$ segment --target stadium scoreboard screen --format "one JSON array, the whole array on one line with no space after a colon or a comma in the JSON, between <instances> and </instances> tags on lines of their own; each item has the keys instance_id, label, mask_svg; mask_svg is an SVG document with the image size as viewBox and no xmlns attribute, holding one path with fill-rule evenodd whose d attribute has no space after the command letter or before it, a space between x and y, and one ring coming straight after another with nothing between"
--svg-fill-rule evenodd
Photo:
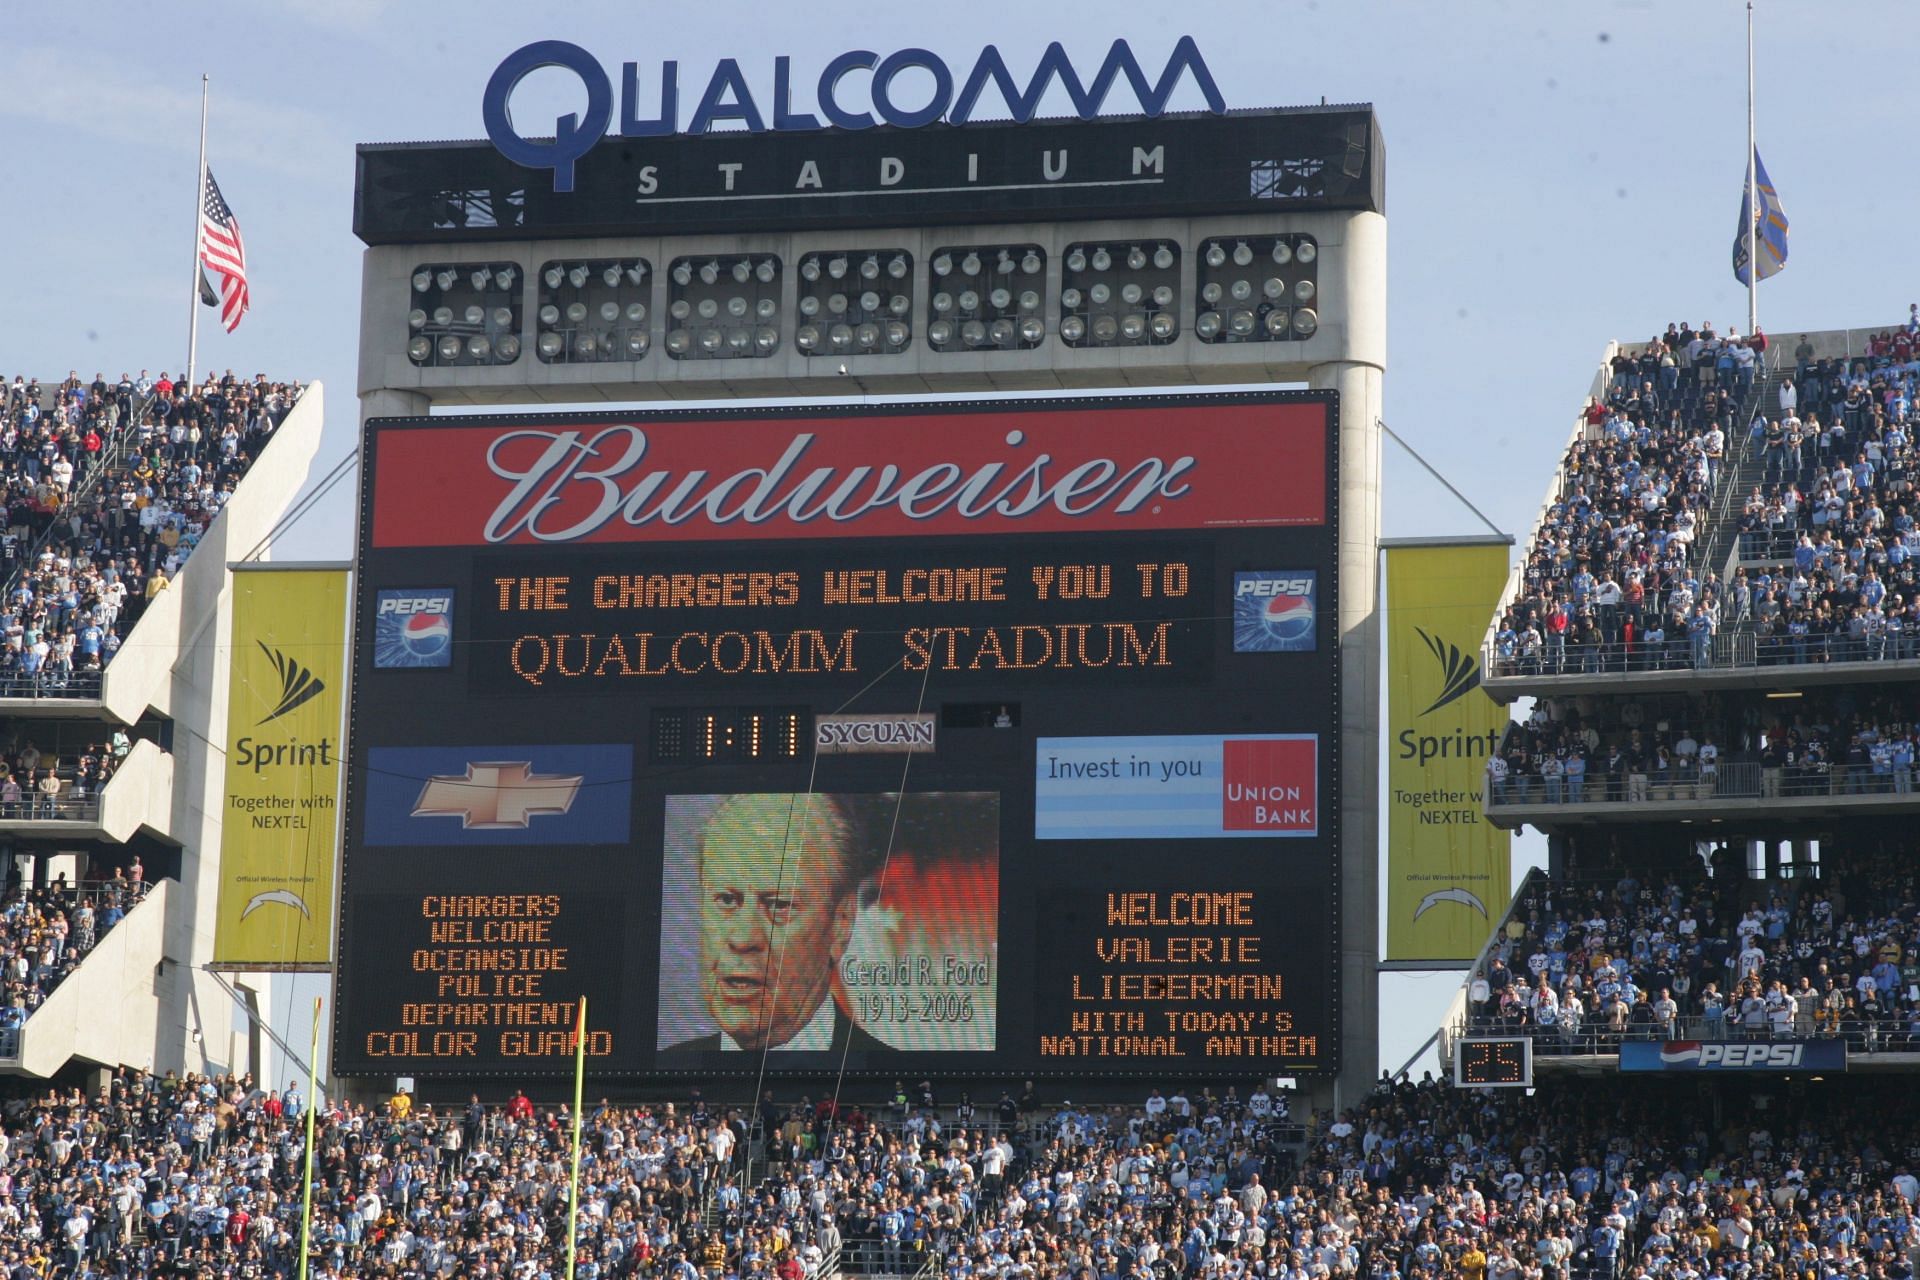
<instances>
[{"instance_id":1,"label":"stadium scoreboard screen","mask_svg":"<svg viewBox=\"0 0 1920 1280\"><path fill-rule=\"evenodd\" d=\"M335 1066L343 1075L474 1076L571 1072L577 1000L589 998L588 1069L597 1075L804 1074L1289 1074L1337 1069L1339 865L1336 404L1329 393L1263 393L612 414L374 419L366 423Z\"/></svg>"}]
</instances>

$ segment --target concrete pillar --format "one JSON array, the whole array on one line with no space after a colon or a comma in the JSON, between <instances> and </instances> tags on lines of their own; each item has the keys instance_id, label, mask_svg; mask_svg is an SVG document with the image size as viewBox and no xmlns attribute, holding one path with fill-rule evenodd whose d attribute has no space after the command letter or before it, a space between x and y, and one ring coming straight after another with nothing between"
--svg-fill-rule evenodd
<instances>
[{"instance_id":1,"label":"concrete pillar","mask_svg":"<svg viewBox=\"0 0 1920 1280\"><path fill-rule=\"evenodd\" d=\"M1379 555L1382 464L1383 375L1386 362L1386 222L1380 215L1360 214L1348 221L1336 279L1322 283L1344 294L1338 312L1346 328L1343 360L1314 366L1309 372L1309 387L1339 393L1339 631L1341 647L1340 814L1341 902L1340 994L1343 1020L1343 1063L1334 1097L1342 1108L1357 1105L1379 1075L1379 775L1381 644L1379 605Z\"/></svg>"},{"instance_id":2,"label":"concrete pillar","mask_svg":"<svg viewBox=\"0 0 1920 1280\"><path fill-rule=\"evenodd\" d=\"M1340 976L1344 1053L1338 1091L1340 1106L1354 1106L1372 1086L1379 1074L1379 841L1380 629L1378 564L1380 525L1382 370L1377 366L1344 362L1315 367L1309 385L1339 392L1340 486L1338 623L1341 647L1340 769L1341 947Z\"/></svg>"}]
</instances>

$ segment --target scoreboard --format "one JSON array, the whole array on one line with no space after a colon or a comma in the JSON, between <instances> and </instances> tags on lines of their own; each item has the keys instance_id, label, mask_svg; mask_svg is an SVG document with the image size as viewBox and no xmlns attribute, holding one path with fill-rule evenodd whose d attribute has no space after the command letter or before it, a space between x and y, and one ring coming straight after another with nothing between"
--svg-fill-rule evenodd
<instances>
[{"instance_id":1,"label":"scoreboard","mask_svg":"<svg viewBox=\"0 0 1920 1280\"><path fill-rule=\"evenodd\" d=\"M366 423L334 1065L343 1075L474 1076L571 1072L576 1001L589 997L588 1070L606 1076L754 1073L1226 1075L1326 1072L1338 1068L1339 829L1336 406L1330 393L1269 393L370 420Z\"/></svg>"}]
</instances>

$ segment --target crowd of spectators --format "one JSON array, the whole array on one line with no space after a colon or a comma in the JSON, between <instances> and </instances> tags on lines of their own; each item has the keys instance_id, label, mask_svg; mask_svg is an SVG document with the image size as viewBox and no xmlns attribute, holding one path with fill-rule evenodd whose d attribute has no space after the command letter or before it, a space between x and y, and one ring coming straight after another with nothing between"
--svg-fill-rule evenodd
<instances>
[{"instance_id":1,"label":"crowd of spectators","mask_svg":"<svg viewBox=\"0 0 1920 1280\"><path fill-rule=\"evenodd\" d=\"M76 892L62 882L40 890L13 883L0 892L0 1038L17 1030L144 894L146 887L143 865L136 856L129 868L118 869L108 882Z\"/></svg>"},{"instance_id":2,"label":"crowd of spectators","mask_svg":"<svg viewBox=\"0 0 1920 1280\"><path fill-rule=\"evenodd\" d=\"M870 1113L826 1099L712 1108L700 1098L660 1106L599 1103L583 1115L578 1274L584 1280L639 1276L808 1280L842 1272L908 1275L933 1267L952 1277L1166 1274L1161 1258L1205 1262L1226 1223L1217 1204L1290 1167L1297 1142L1282 1143L1287 1105L1264 1091L1153 1095L1140 1107L1041 1107L1032 1091L980 1113L967 1100L941 1107L927 1083ZM95 1097L64 1091L8 1108L0 1148L0 1251L38 1276L291 1277L297 1265L305 1100L298 1086L262 1091L245 1079L147 1075L123 1070ZM571 1115L537 1107L521 1092L503 1108L418 1106L404 1093L379 1108L329 1104L317 1119L311 1261L315 1277L553 1277L563 1272Z\"/></svg>"},{"instance_id":3,"label":"crowd of spectators","mask_svg":"<svg viewBox=\"0 0 1920 1280\"><path fill-rule=\"evenodd\" d=\"M1920 547L1913 490L1917 462L1912 404L1920 390L1920 320L1910 316L1906 326L1872 337L1865 353L1846 359L1818 358L1804 339L1796 353L1796 376L1781 384L1776 415L1756 425L1763 461L1762 479L1744 498L1740 522L1742 559L1760 563L1733 582L1731 606L1736 621L1753 623L1761 662L1864 661L1915 656L1920 635L1920 582L1914 562Z\"/></svg>"},{"instance_id":4,"label":"crowd of spectators","mask_svg":"<svg viewBox=\"0 0 1920 1280\"><path fill-rule=\"evenodd\" d=\"M1549 507L1526 555L1520 590L1496 628L1494 669L1505 674L1617 669L1629 663L1668 665L1700 653L1718 628L1724 593L1716 573L1698 563L1695 545L1711 515L1711 502L1763 362L1767 339L1758 332L1748 339L1676 323L1647 344L1615 355L1606 398L1590 400L1584 412L1585 428L1562 464L1558 497Z\"/></svg>"},{"instance_id":5,"label":"crowd of spectators","mask_svg":"<svg viewBox=\"0 0 1920 1280\"><path fill-rule=\"evenodd\" d=\"M1735 796L1863 795L1911 792L1920 736L1920 693L1907 688L1870 686L1812 690L1784 700L1749 692L1690 699L1541 698L1526 721L1514 723L1485 765L1490 804L1633 802Z\"/></svg>"},{"instance_id":6,"label":"crowd of spectators","mask_svg":"<svg viewBox=\"0 0 1920 1280\"><path fill-rule=\"evenodd\" d=\"M91 816L103 789L131 749L134 740L124 728L116 727L110 733L87 742L82 749L67 755L42 750L31 737L16 733L0 750L0 819L81 819Z\"/></svg>"},{"instance_id":7,"label":"crowd of spectators","mask_svg":"<svg viewBox=\"0 0 1920 1280\"><path fill-rule=\"evenodd\" d=\"M1755 881L1727 866L1715 878L1693 873L1542 882L1516 905L1470 995L1470 1016L1480 1029L1532 1034L1549 1049L1590 1052L1614 1047L1623 1037L1700 1039L1844 1036L1855 1051L1920 1049L1920 911L1911 864L1895 857L1822 867L1818 879Z\"/></svg>"},{"instance_id":8,"label":"crowd of spectators","mask_svg":"<svg viewBox=\"0 0 1920 1280\"><path fill-rule=\"evenodd\" d=\"M1672 1088L1546 1083L1535 1094L1480 1094L1385 1080L1355 1108L1317 1118L1303 1146L1272 1142L1274 1099L1152 1094L1143 1105L1091 1108L1006 1098L988 1123L970 1125L961 1107L859 1110L801 1101L728 1111L693 1100L654 1105L598 1103L583 1118L578 1274L585 1279L804 1280L864 1269L958 1280L1335 1280L1520 1280L1906 1278L1915 1248L1920 1128L1911 1099L1844 1086L1714 1111ZM234 1079L121 1072L95 1094L63 1089L10 1106L0 1134L0 1255L8 1277L192 1276L218 1280L292 1277L298 1261L305 1096ZM398 1094L383 1108L323 1101L316 1119L312 1276L553 1280L564 1273L570 1115L517 1094L505 1107L432 1108ZM855 1242L873 1244L870 1262L847 1261Z\"/></svg>"},{"instance_id":9,"label":"crowd of spectators","mask_svg":"<svg viewBox=\"0 0 1920 1280\"><path fill-rule=\"evenodd\" d=\"M0 391L0 499L6 507L6 533L0 537L0 562L6 584L0 615L0 697L90 693L143 607L177 574L243 474L302 392L301 384L210 374L195 388L142 371L139 377L81 379L76 372L50 389L18 375Z\"/></svg>"}]
</instances>

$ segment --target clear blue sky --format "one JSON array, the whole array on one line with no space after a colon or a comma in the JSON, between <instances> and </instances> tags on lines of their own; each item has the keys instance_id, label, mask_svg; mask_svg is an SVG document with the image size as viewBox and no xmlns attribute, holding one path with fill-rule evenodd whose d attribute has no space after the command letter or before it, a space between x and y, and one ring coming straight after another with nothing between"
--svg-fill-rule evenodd
<instances>
[{"instance_id":1,"label":"clear blue sky","mask_svg":"<svg viewBox=\"0 0 1920 1280\"><path fill-rule=\"evenodd\" d=\"M203 313L201 367L324 380L332 394L320 475L353 446L359 243L350 234L354 142L480 137L480 91L501 56L534 38L574 40L610 63L678 59L694 93L717 57L737 57L757 88L770 87L774 54L815 69L843 49L925 46L964 66L989 41L1020 69L1056 38L1084 65L1123 35L1149 67L1191 33L1232 108L1371 100L1387 137L1391 329L1386 418L1503 528L1524 535L1604 342L1645 337L1677 318L1744 327L1745 298L1728 265L1745 162L1744 6L1736 0L1508 4L1502 0L1224 0L1208 5L976 1L957 8L843 3L569 7L386 0L207 0L171 8L126 0L79 5L24 5L9 25L0 117L13 179L0 213L7 291L0 326L0 373L53 377L184 365L200 72L214 75L210 162L247 235L255 310L231 337ZM1761 322L1771 330L1892 325L1920 294L1909 228L1920 199L1920 173L1892 138L1911 116L1920 29L1901 0L1761 0L1759 146L1793 224L1789 267L1762 287ZM1395 450L1388 451L1384 532L1390 537L1476 532L1477 522ZM1432 1028L1432 1009L1457 978L1390 979L1383 1059L1395 1066ZM350 504L322 505L277 555L345 557L351 549ZM573 108L565 85L532 79L514 104L532 120Z\"/></svg>"}]
</instances>

